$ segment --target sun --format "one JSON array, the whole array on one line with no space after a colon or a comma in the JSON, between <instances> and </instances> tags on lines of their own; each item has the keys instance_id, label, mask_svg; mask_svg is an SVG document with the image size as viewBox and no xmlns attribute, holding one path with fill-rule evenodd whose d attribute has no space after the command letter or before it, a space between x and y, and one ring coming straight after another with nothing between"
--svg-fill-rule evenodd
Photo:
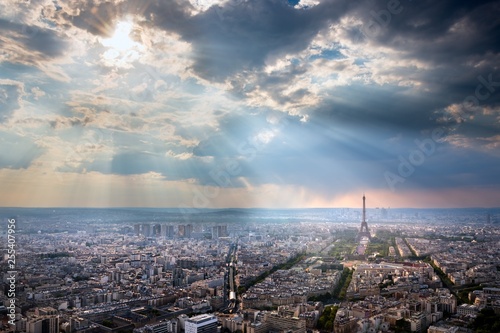
<instances>
[{"instance_id":1,"label":"sun","mask_svg":"<svg viewBox=\"0 0 500 333\"><path fill-rule=\"evenodd\" d=\"M143 48L141 44L133 40L130 36L134 27L132 21L122 21L117 24L113 35L109 38L102 39L101 44L108 49L102 54L105 61L111 64L119 66L124 66L133 61L138 59Z\"/></svg>"},{"instance_id":2,"label":"sun","mask_svg":"<svg viewBox=\"0 0 500 333\"><path fill-rule=\"evenodd\" d=\"M132 48L137 43L133 41L130 37L130 32L131 34L133 28L133 24L127 20L123 22L119 22L112 37L102 40L102 44L107 47L109 47L119 51L125 51Z\"/></svg>"}]
</instances>

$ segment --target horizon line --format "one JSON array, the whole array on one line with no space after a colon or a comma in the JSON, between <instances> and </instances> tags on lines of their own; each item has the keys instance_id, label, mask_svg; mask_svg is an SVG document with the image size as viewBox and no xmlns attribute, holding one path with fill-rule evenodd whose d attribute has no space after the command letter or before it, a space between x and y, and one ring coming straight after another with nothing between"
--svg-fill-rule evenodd
<instances>
[{"instance_id":1,"label":"horizon line","mask_svg":"<svg viewBox=\"0 0 500 333\"><path fill-rule=\"evenodd\" d=\"M167 209L190 210L229 210L233 209L246 210L252 210L256 209L267 210L288 210L321 209L362 209L362 206L356 207L208 207L204 208L186 207L158 206L91 206L0 206L0 209ZM447 209L451 210L456 209L500 209L500 206L488 207L479 207L474 207L367 207L367 209Z\"/></svg>"}]
</instances>

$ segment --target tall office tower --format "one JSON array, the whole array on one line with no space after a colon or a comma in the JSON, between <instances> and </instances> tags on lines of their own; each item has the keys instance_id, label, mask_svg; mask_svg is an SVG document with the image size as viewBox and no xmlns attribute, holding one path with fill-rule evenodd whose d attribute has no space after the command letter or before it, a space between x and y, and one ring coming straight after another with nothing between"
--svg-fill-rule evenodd
<instances>
[{"instance_id":1,"label":"tall office tower","mask_svg":"<svg viewBox=\"0 0 500 333\"><path fill-rule=\"evenodd\" d=\"M157 237L160 236L161 230L161 226L160 224L157 224L153 225L152 237L153 236Z\"/></svg>"},{"instance_id":2,"label":"tall office tower","mask_svg":"<svg viewBox=\"0 0 500 333\"><path fill-rule=\"evenodd\" d=\"M215 239L221 237L226 237L228 236L227 231L227 225L218 225L220 226L216 226L212 227L212 238Z\"/></svg>"},{"instance_id":3,"label":"tall office tower","mask_svg":"<svg viewBox=\"0 0 500 333\"><path fill-rule=\"evenodd\" d=\"M203 314L187 319L185 323L185 333L217 333L217 317L213 315L209 314Z\"/></svg>"},{"instance_id":4,"label":"tall office tower","mask_svg":"<svg viewBox=\"0 0 500 333\"><path fill-rule=\"evenodd\" d=\"M168 237L167 236L168 229L168 225L164 224L161 224L160 236L164 238Z\"/></svg>"},{"instance_id":5,"label":"tall office tower","mask_svg":"<svg viewBox=\"0 0 500 333\"><path fill-rule=\"evenodd\" d=\"M149 224L142 224L142 234L146 237L150 237L151 235L151 225Z\"/></svg>"},{"instance_id":6,"label":"tall office tower","mask_svg":"<svg viewBox=\"0 0 500 333\"><path fill-rule=\"evenodd\" d=\"M134 232L136 236L139 236L140 234L141 229L141 225L139 224L134 224Z\"/></svg>"},{"instance_id":7,"label":"tall office tower","mask_svg":"<svg viewBox=\"0 0 500 333\"><path fill-rule=\"evenodd\" d=\"M189 224L187 226L186 224L185 233L185 237L190 238L191 238L193 230L193 225Z\"/></svg>"},{"instance_id":8,"label":"tall office tower","mask_svg":"<svg viewBox=\"0 0 500 333\"><path fill-rule=\"evenodd\" d=\"M228 235L227 229L227 225L222 225L221 227L220 225L219 237L227 237Z\"/></svg>"},{"instance_id":9,"label":"tall office tower","mask_svg":"<svg viewBox=\"0 0 500 333\"><path fill-rule=\"evenodd\" d=\"M214 226L213 228L212 226L212 239L216 239L219 238L219 228L218 226Z\"/></svg>"},{"instance_id":10,"label":"tall office tower","mask_svg":"<svg viewBox=\"0 0 500 333\"><path fill-rule=\"evenodd\" d=\"M178 236L179 238L183 238L186 237L185 234L186 233L185 230L185 226L183 225L178 225Z\"/></svg>"},{"instance_id":11,"label":"tall office tower","mask_svg":"<svg viewBox=\"0 0 500 333\"><path fill-rule=\"evenodd\" d=\"M172 225L168 225L167 228L167 232L166 237L169 238L174 238L175 235L174 230L174 226Z\"/></svg>"},{"instance_id":12,"label":"tall office tower","mask_svg":"<svg viewBox=\"0 0 500 333\"><path fill-rule=\"evenodd\" d=\"M365 196L363 193L363 204L362 221L360 229L356 238L358 241L365 237L369 239L371 238L370 231L369 233L368 225L366 221L366 211L365 200Z\"/></svg>"}]
</instances>

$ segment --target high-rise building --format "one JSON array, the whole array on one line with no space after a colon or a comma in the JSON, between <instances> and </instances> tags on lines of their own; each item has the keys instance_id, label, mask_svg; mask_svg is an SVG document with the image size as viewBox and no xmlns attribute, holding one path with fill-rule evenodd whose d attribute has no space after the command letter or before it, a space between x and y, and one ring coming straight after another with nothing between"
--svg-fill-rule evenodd
<instances>
[{"instance_id":1,"label":"high-rise building","mask_svg":"<svg viewBox=\"0 0 500 333\"><path fill-rule=\"evenodd\" d=\"M184 238L185 236L185 225L178 225L178 237L180 238Z\"/></svg>"},{"instance_id":2,"label":"high-rise building","mask_svg":"<svg viewBox=\"0 0 500 333\"><path fill-rule=\"evenodd\" d=\"M160 224L157 224L153 225L152 237L153 236L157 237L160 236L161 232L161 226Z\"/></svg>"},{"instance_id":3,"label":"high-rise building","mask_svg":"<svg viewBox=\"0 0 500 333\"><path fill-rule=\"evenodd\" d=\"M175 234L174 231L174 227L173 225L169 225L167 226L167 230L166 237L169 238L174 238Z\"/></svg>"},{"instance_id":4,"label":"high-rise building","mask_svg":"<svg viewBox=\"0 0 500 333\"><path fill-rule=\"evenodd\" d=\"M193 229L193 225L189 224L187 226L186 224L185 233L185 237L190 238L192 237Z\"/></svg>"},{"instance_id":5,"label":"high-rise building","mask_svg":"<svg viewBox=\"0 0 500 333\"><path fill-rule=\"evenodd\" d=\"M217 323L218 321L216 316L209 314L203 314L188 319L185 323L185 333L217 333Z\"/></svg>"},{"instance_id":6,"label":"high-rise building","mask_svg":"<svg viewBox=\"0 0 500 333\"><path fill-rule=\"evenodd\" d=\"M191 238L193 231L193 225L189 224L185 225L178 225L178 234L179 238Z\"/></svg>"},{"instance_id":7,"label":"high-rise building","mask_svg":"<svg viewBox=\"0 0 500 333\"><path fill-rule=\"evenodd\" d=\"M162 224L161 223L159 236L165 238L170 238L170 239L175 237L174 226L172 225L166 224Z\"/></svg>"},{"instance_id":8,"label":"high-rise building","mask_svg":"<svg viewBox=\"0 0 500 333\"><path fill-rule=\"evenodd\" d=\"M160 236L164 238L168 237L167 236L168 225L166 224L161 224Z\"/></svg>"},{"instance_id":9,"label":"high-rise building","mask_svg":"<svg viewBox=\"0 0 500 333\"><path fill-rule=\"evenodd\" d=\"M225 225L218 225L220 226L216 226L212 227L212 238L215 239L221 237L226 237L228 236L227 231L227 226Z\"/></svg>"},{"instance_id":10,"label":"high-rise building","mask_svg":"<svg viewBox=\"0 0 500 333\"><path fill-rule=\"evenodd\" d=\"M149 224L142 224L142 234L146 237L150 237L151 235L151 225Z\"/></svg>"},{"instance_id":11,"label":"high-rise building","mask_svg":"<svg viewBox=\"0 0 500 333\"><path fill-rule=\"evenodd\" d=\"M219 236L219 231L218 226L214 226L213 228L212 226L212 239L217 239Z\"/></svg>"}]
</instances>

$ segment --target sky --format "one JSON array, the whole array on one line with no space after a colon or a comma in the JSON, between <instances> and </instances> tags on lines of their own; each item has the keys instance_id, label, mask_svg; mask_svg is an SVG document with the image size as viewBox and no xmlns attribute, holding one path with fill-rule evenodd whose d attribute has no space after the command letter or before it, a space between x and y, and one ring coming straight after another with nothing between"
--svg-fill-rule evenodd
<instances>
[{"instance_id":1,"label":"sky","mask_svg":"<svg viewBox=\"0 0 500 333\"><path fill-rule=\"evenodd\" d=\"M198 208L247 207L286 208L329 207L359 207L364 192L369 207L500 207L500 5L499 1L355 0L236 0L104 1L4 0L0 4L0 206L21 207L173 207Z\"/></svg>"}]
</instances>

